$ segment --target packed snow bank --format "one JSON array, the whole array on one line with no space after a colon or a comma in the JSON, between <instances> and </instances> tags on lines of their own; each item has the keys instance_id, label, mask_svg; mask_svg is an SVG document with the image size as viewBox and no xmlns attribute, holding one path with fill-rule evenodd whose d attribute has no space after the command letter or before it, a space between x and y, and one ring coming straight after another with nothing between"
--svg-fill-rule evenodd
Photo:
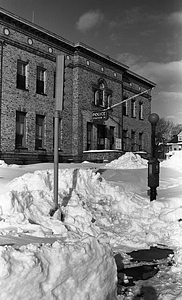
<instances>
[{"instance_id":1,"label":"packed snow bank","mask_svg":"<svg viewBox=\"0 0 182 300\"><path fill-rule=\"evenodd\" d=\"M37 300L41 299L48 300L58 299L65 300L83 300L87 299L94 300L116 299L116 270L113 256L111 257L109 248L98 243L95 238L88 237L81 240L71 240L67 243L56 242L51 245L34 245L30 244L26 246L21 247L17 250L10 247L0 247L0 290L1 300Z\"/></svg>"},{"instance_id":2,"label":"packed snow bank","mask_svg":"<svg viewBox=\"0 0 182 300\"><path fill-rule=\"evenodd\" d=\"M174 153L170 158L166 160L161 162L161 166L164 167L172 168L178 170L178 171L182 171L182 151L174 151Z\"/></svg>"},{"instance_id":3,"label":"packed snow bank","mask_svg":"<svg viewBox=\"0 0 182 300\"><path fill-rule=\"evenodd\" d=\"M6 298L1 298L10 300L39 299L53 299L62 293L66 297L61 299L84 299L115 299L116 287L116 268L111 251L119 252L125 256L125 252L145 248L158 244L166 245L175 250L175 258L176 266L171 269L171 273L181 272L182 266L182 214L180 198L176 201L170 197L160 200L150 202L149 197L144 198L132 192L126 191L122 186L116 186L102 178L100 174L90 169L61 169L59 173L59 201L60 207L54 215L50 217L50 210L54 208L53 195L53 170L36 171L32 174L27 174L15 179L6 186L6 193L0 195L0 229L2 237L8 235L25 237L25 235L39 237L56 237L58 241L50 245L39 244L23 246L16 250L9 246L1 248L0 267L0 287L6 288ZM30 285L35 287L35 295L27 296L26 286L29 278ZM21 284L25 288L20 288L16 270L22 270ZM66 267L63 268L64 254L71 259L66 261ZM16 297L16 288L19 294L21 289L26 293ZM63 287L63 282L69 283L69 289ZM85 250L89 258L83 259ZM5 277L12 275L7 283ZM54 282L54 269L57 277ZM75 272L69 273L72 268ZM63 278L61 283L58 278ZM65 278L67 271L69 276ZM93 267L92 276L90 271ZM33 264L30 258L33 257ZM10 259L11 264L7 265ZM77 288L80 294L76 293Z\"/></svg>"},{"instance_id":4,"label":"packed snow bank","mask_svg":"<svg viewBox=\"0 0 182 300\"><path fill-rule=\"evenodd\" d=\"M0 247L0 279L1 299L16 300L22 300L27 299L36 300L41 299L50 300L56 297L64 300L97 299L116 299L116 292L117 274L115 262L109 246L105 243L99 242L99 238L96 239L100 233L99 227L95 226L92 214L89 210L89 202L87 198L88 193L93 195L92 191L94 184L96 187L94 197L104 189L99 179L100 175L94 173L90 170L86 170L71 169L59 171L59 198L60 208L51 218L50 210L54 208L53 195L53 170L45 171L37 171L33 174L29 173L21 177L15 179L7 185L7 192L0 195L0 230L2 235L10 234L24 238L25 234L42 237L50 237L55 236L59 240L52 245L33 245L21 246L19 250L16 250L11 247ZM100 201L100 197L96 200ZM64 242L60 241L64 238Z\"/></svg>"},{"instance_id":5,"label":"packed snow bank","mask_svg":"<svg viewBox=\"0 0 182 300\"><path fill-rule=\"evenodd\" d=\"M131 169L146 168L148 165L148 161L142 158L141 157L140 155L132 153L133 152L126 152L126 153L117 159L105 165L105 168L123 169Z\"/></svg>"}]
</instances>

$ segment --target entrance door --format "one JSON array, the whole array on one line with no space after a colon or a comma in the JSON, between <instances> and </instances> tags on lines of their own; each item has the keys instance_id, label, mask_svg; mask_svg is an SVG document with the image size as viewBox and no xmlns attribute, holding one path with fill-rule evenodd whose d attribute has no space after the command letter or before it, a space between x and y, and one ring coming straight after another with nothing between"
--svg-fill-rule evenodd
<instances>
[{"instance_id":1,"label":"entrance door","mask_svg":"<svg viewBox=\"0 0 182 300\"><path fill-rule=\"evenodd\" d=\"M97 124L97 148L98 150L102 150L105 149L105 125L103 125Z\"/></svg>"}]
</instances>

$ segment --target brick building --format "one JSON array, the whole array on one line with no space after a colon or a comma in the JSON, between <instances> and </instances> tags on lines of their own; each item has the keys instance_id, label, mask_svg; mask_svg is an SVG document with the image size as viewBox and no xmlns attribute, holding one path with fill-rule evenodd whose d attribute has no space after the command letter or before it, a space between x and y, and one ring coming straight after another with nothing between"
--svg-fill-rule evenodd
<instances>
[{"instance_id":1,"label":"brick building","mask_svg":"<svg viewBox=\"0 0 182 300\"><path fill-rule=\"evenodd\" d=\"M129 67L81 43L73 43L15 15L0 8L0 134L0 158L9 163L26 163L48 161L53 161L53 154L55 97L56 57L61 54L70 62L65 70L67 74L65 84L69 86L69 91L65 94L68 104L60 114L59 136L60 156L60 161L67 161L72 158L75 162L87 159L93 160L106 158L110 160L119 156L125 151L142 151L150 152L150 125L148 121L148 116L151 110L151 95L150 91L109 110L107 120L93 120L93 112L99 112L132 96L154 87L154 83L130 71Z\"/></svg>"}]
</instances>

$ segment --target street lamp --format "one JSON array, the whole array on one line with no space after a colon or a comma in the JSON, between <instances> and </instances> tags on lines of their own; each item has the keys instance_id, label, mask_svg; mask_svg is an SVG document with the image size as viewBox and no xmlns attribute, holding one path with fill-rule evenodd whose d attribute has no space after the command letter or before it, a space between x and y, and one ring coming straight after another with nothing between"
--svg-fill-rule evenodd
<instances>
[{"instance_id":1,"label":"street lamp","mask_svg":"<svg viewBox=\"0 0 182 300\"><path fill-rule=\"evenodd\" d=\"M151 124L151 158L149 159L148 166L148 185L150 188L150 201L152 201L156 199L157 192L156 189L159 185L159 164L158 157L156 149L155 139L155 135L156 125L159 120L159 116L155 113L151 113L148 118L148 119Z\"/></svg>"}]
</instances>

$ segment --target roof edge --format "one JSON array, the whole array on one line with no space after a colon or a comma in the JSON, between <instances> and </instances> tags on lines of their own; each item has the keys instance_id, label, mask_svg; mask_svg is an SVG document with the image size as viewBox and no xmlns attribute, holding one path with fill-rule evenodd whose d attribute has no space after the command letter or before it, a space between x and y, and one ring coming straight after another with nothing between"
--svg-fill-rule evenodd
<instances>
[{"instance_id":1,"label":"roof edge","mask_svg":"<svg viewBox=\"0 0 182 300\"><path fill-rule=\"evenodd\" d=\"M91 47L81 42L78 42L74 44L75 48L80 48L84 50L86 50L91 53L93 53L98 56L102 57L102 58L107 60L119 66L120 67L121 67L126 70L130 69L128 68L130 67L112 58L108 55L106 55Z\"/></svg>"},{"instance_id":2,"label":"roof edge","mask_svg":"<svg viewBox=\"0 0 182 300\"><path fill-rule=\"evenodd\" d=\"M14 19L15 20L21 23L23 23L30 27L35 29L36 30L40 31L58 40L73 47L74 49L74 43L64 38L57 35L46 29L45 29L38 25L27 20L12 13L0 7L0 13L4 14L4 15Z\"/></svg>"}]
</instances>

